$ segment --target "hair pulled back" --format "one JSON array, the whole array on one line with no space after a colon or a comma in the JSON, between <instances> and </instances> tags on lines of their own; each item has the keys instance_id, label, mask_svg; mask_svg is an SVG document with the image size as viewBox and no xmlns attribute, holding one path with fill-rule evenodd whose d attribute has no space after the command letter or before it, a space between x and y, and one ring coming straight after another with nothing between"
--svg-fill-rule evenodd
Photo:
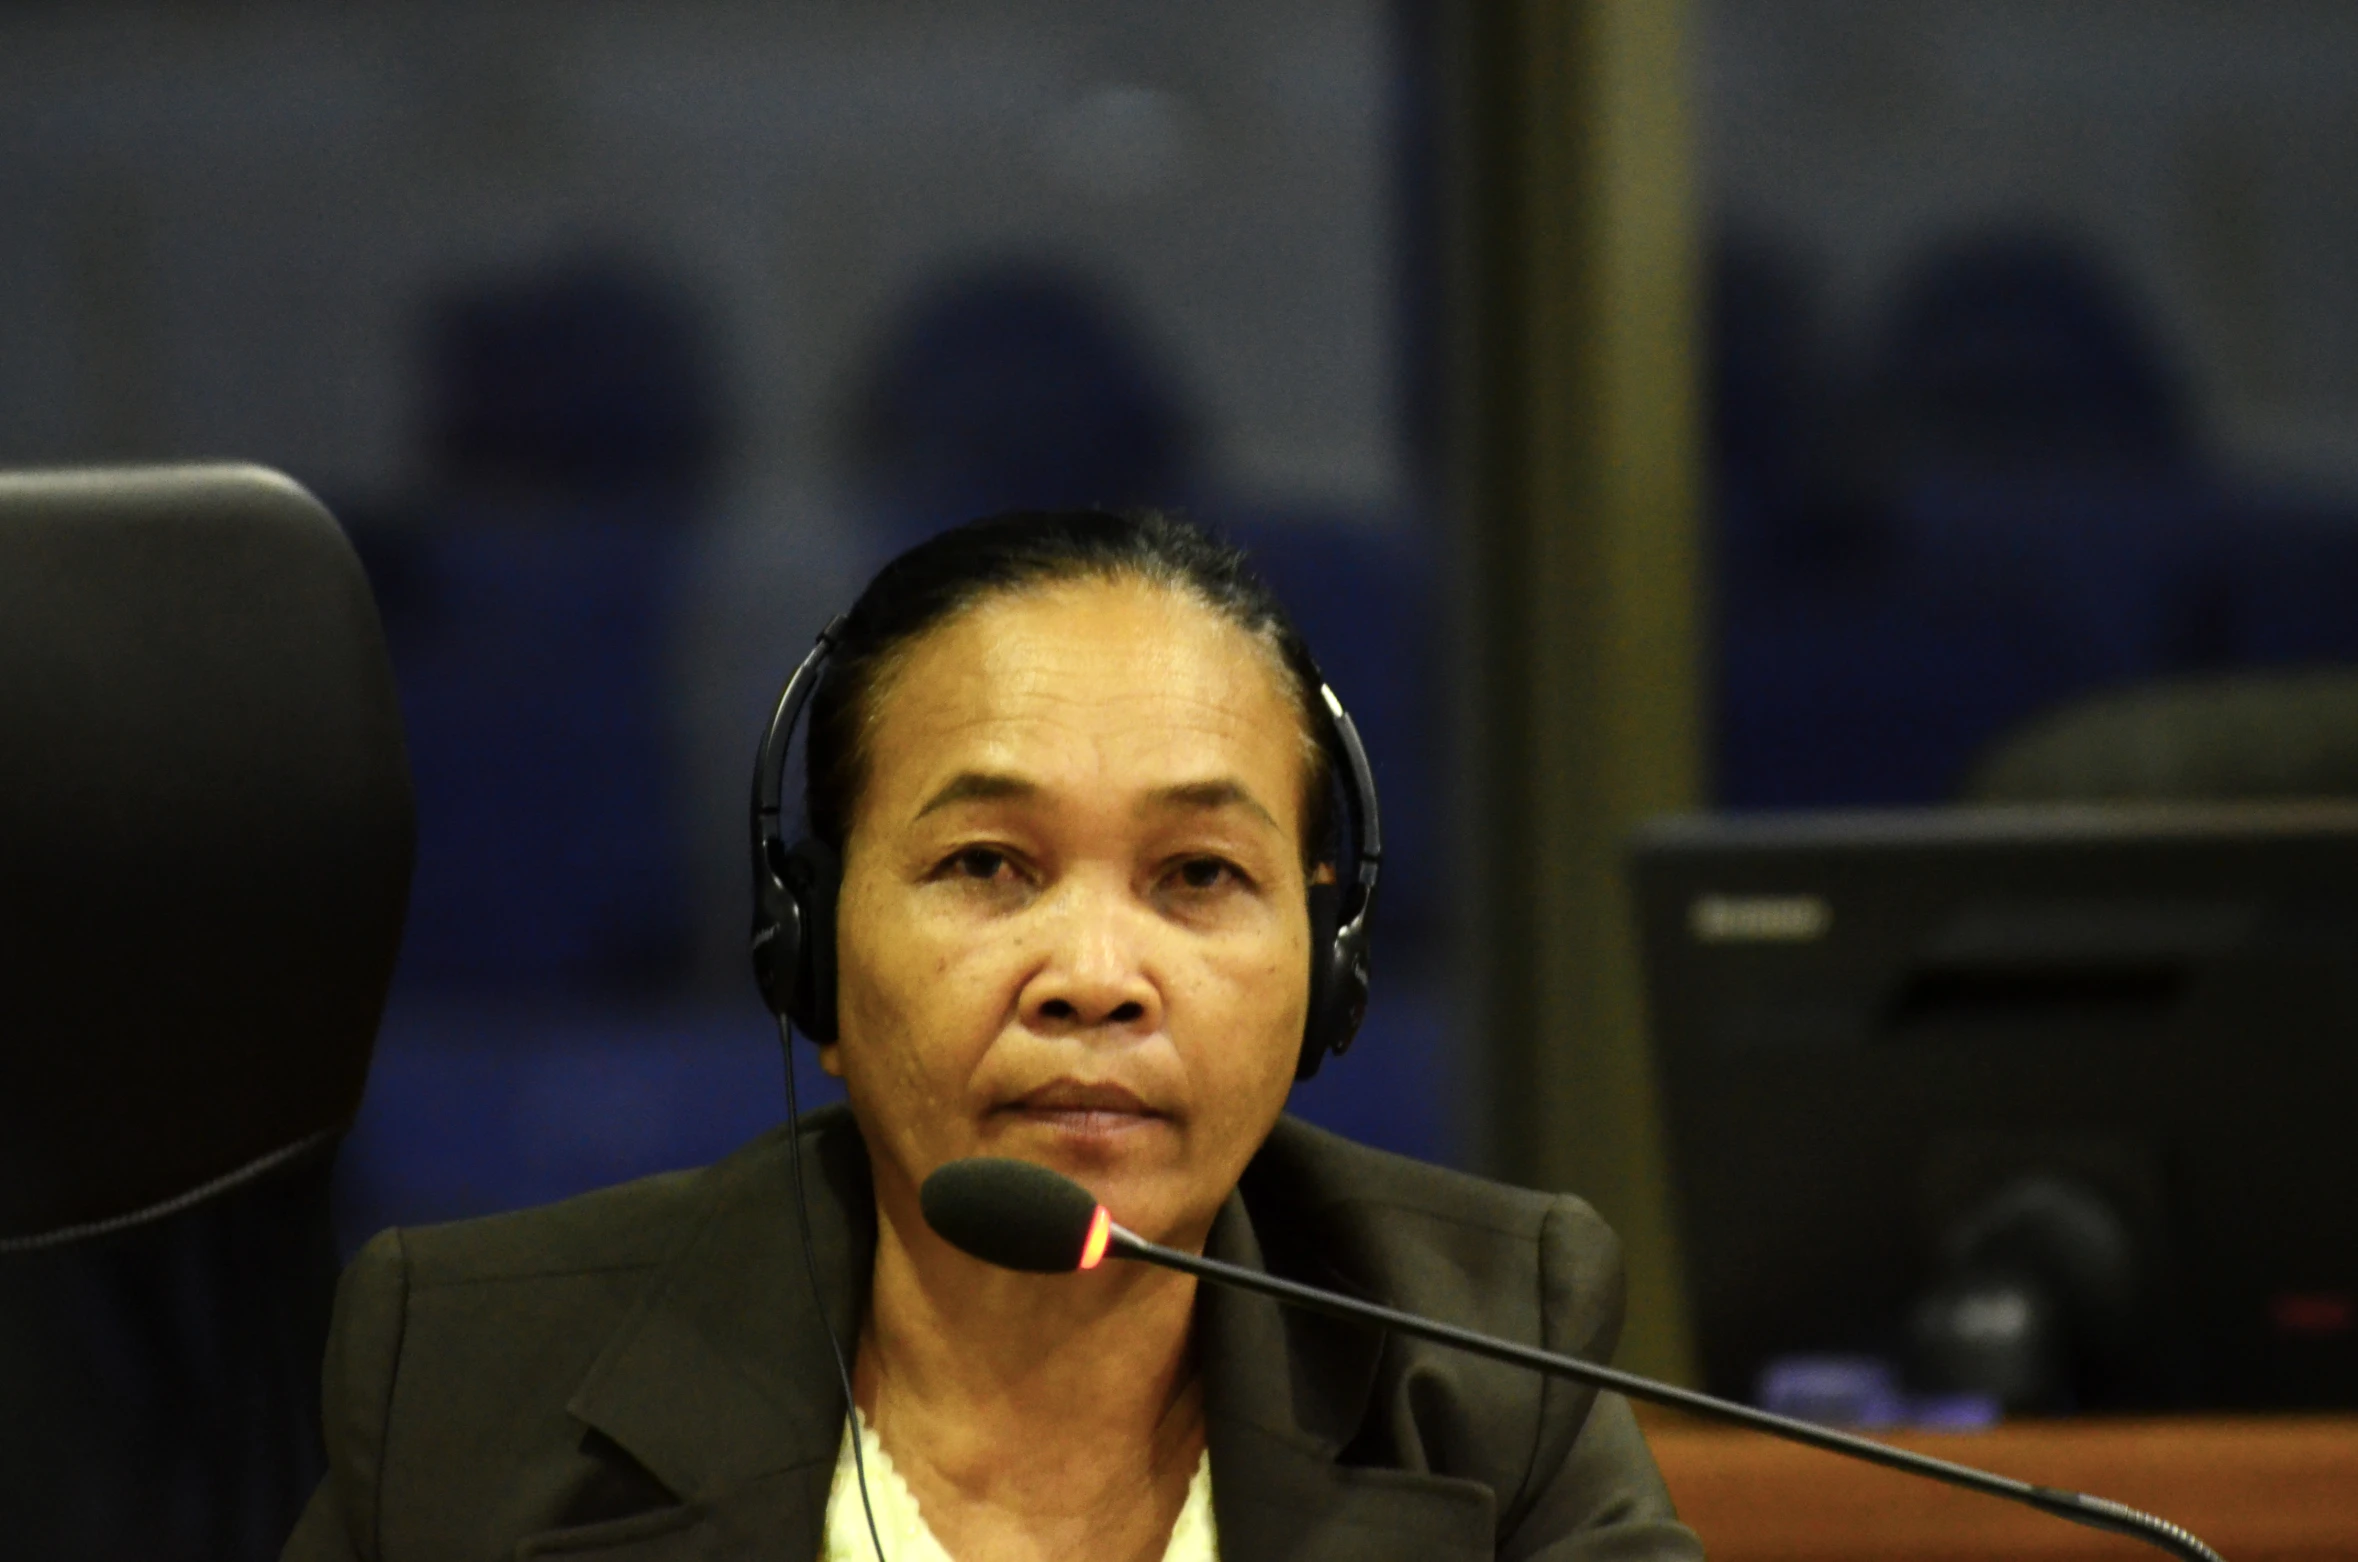
<instances>
[{"instance_id":1,"label":"hair pulled back","mask_svg":"<svg viewBox=\"0 0 2358 1562\"><path fill-rule=\"evenodd\" d=\"M1283 669L1307 744L1303 849L1308 862L1324 861L1332 850L1331 764L1316 664L1279 602L1242 551L1173 516L1154 510L1122 512L1083 509L1016 511L975 520L927 539L894 558L875 576L849 611L811 704L806 740L806 807L811 834L841 851L866 778L867 734L876 718L876 700L905 652L929 632L993 598L1077 580L1133 580L1183 594L1242 629L1269 650Z\"/></svg>"}]
</instances>

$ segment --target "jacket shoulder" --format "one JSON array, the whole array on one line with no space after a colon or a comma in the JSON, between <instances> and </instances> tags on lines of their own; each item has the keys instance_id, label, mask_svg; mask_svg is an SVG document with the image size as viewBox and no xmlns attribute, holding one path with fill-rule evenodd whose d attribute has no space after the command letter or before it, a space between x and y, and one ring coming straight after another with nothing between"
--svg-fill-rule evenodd
<instances>
[{"instance_id":1,"label":"jacket shoulder","mask_svg":"<svg viewBox=\"0 0 2358 1562\"><path fill-rule=\"evenodd\" d=\"M354 1557L380 1562L453 1553L460 1528L512 1536L545 1526L554 1512L638 1505L661 1495L652 1477L590 1445L566 1407L608 1341L639 1305L662 1266L751 1184L781 1166L787 1142L782 1131L763 1136L712 1167L644 1179L537 1208L454 1223L388 1230L371 1240L347 1268L339 1287L323 1375L327 1477L287 1557Z\"/></svg>"},{"instance_id":2,"label":"jacket shoulder","mask_svg":"<svg viewBox=\"0 0 2358 1562\"><path fill-rule=\"evenodd\" d=\"M769 1132L711 1166L648 1177L533 1208L441 1224L404 1228L400 1237L412 1290L452 1285L545 1279L652 1268L671 1256L732 1187L783 1161L784 1130Z\"/></svg>"},{"instance_id":3,"label":"jacket shoulder","mask_svg":"<svg viewBox=\"0 0 2358 1562\"><path fill-rule=\"evenodd\" d=\"M1361 1145L1288 1117L1272 1133L1244 1179L1245 1200L1275 1268L1287 1267L1286 1255L1301 1254L1358 1288L1414 1311L1430 1312L1560 1349L1610 1350L1620 1319L1622 1277L1619 1240L1589 1204L1574 1196L1518 1188Z\"/></svg>"}]
</instances>

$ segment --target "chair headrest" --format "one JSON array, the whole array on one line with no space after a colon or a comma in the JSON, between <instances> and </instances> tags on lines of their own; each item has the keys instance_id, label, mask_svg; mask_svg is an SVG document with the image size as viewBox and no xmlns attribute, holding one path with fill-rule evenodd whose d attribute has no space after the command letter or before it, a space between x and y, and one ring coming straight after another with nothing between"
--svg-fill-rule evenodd
<instances>
[{"instance_id":1,"label":"chair headrest","mask_svg":"<svg viewBox=\"0 0 2358 1562\"><path fill-rule=\"evenodd\" d=\"M327 510L290 479L256 467L214 465L0 474L0 1240L119 1218L179 1196L290 1145L341 1128L356 1111L401 932L415 827L395 691L375 607L359 561Z\"/></svg>"}]
</instances>

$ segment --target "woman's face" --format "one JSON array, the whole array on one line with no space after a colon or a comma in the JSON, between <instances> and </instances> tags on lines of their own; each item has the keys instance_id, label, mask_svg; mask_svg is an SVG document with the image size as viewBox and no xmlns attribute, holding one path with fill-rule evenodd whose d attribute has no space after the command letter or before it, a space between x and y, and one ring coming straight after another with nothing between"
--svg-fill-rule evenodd
<instances>
[{"instance_id":1,"label":"woman's face","mask_svg":"<svg viewBox=\"0 0 2358 1562\"><path fill-rule=\"evenodd\" d=\"M906 1233L918 1184L940 1163L971 1155L1016 1156L1071 1174L1141 1235L1194 1247L1280 1111L1295 1070L1308 995L1308 931L1301 845L1304 763L1301 721L1271 657L1244 631L1187 597L1143 582L1086 580L994 598L919 639L879 689L863 790L848 830L839 916L840 1040L824 1057L843 1078L871 1151L886 1216Z\"/></svg>"}]
</instances>

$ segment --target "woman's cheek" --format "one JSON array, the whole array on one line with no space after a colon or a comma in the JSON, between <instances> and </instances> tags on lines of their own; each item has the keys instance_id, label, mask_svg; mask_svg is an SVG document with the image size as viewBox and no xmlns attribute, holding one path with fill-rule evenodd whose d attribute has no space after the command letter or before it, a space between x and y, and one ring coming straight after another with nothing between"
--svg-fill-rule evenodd
<instances>
[{"instance_id":1,"label":"woman's cheek","mask_svg":"<svg viewBox=\"0 0 2358 1562\"><path fill-rule=\"evenodd\" d=\"M1281 1106L1297 1062L1307 996L1306 955L1298 962L1284 950L1272 955L1265 947L1218 965L1197 998L1207 1010L1198 1029L1202 1047L1201 1066L1215 1076L1205 1082L1239 1105L1248 1100L1267 1110L1251 1115L1272 1117ZM1239 1127L1254 1133L1268 1125L1239 1123ZM1282 993L1293 1001L1271 1001Z\"/></svg>"},{"instance_id":2,"label":"woman's cheek","mask_svg":"<svg viewBox=\"0 0 2358 1562\"><path fill-rule=\"evenodd\" d=\"M901 1022L910 1061L923 1070L935 1100L964 1110L992 1047L1006 1027L1021 966L1021 951L1003 938L978 937L967 927L913 926L903 986L906 1006Z\"/></svg>"}]
</instances>

